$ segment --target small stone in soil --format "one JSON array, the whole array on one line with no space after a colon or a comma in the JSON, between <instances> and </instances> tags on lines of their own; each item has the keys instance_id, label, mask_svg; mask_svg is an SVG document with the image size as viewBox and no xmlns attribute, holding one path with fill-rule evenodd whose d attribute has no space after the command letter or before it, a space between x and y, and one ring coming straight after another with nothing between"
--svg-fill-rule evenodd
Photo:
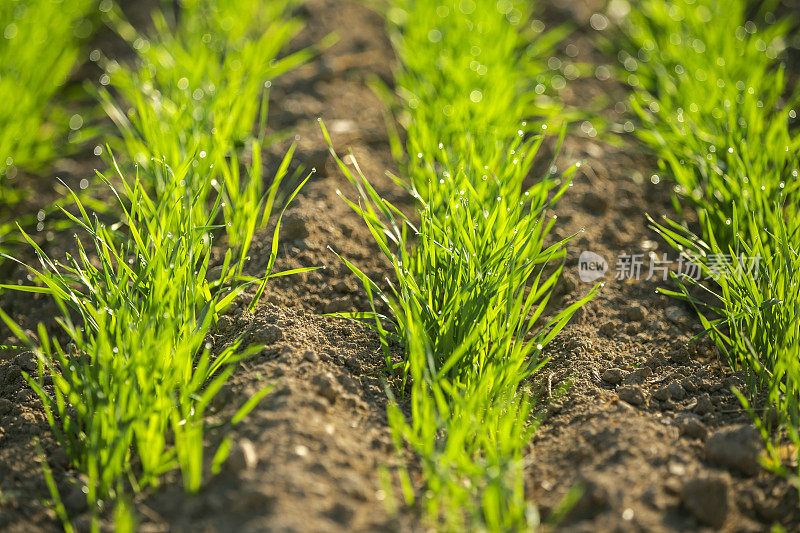
<instances>
[{"instance_id":1,"label":"small stone in soil","mask_svg":"<svg viewBox=\"0 0 800 533\"><path fill-rule=\"evenodd\" d=\"M668 320L675 324L680 324L686 317L686 313L680 307L676 306L668 306L665 311L665 315Z\"/></svg>"},{"instance_id":2,"label":"small stone in soil","mask_svg":"<svg viewBox=\"0 0 800 533\"><path fill-rule=\"evenodd\" d=\"M759 471L758 457L762 446L760 435L754 427L746 425L738 425L720 429L711 434L706 441L705 449L707 458L710 462L718 464L730 469L736 470L746 475L753 475Z\"/></svg>"},{"instance_id":3,"label":"small stone in soil","mask_svg":"<svg viewBox=\"0 0 800 533\"><path fill-rule=\"evenodd\" d=\"M12 410L13 407L13 403L7 399L3 398L0 398L0 416L2 416L8 413Z\"/></svg>"},{"instance_id":4,"label":"small stone in soil","mask_svg":"<svg viewBox=\"0 0 800 533\"><path fill-rule=\"evenodd\" d=\"M614 323L609 321L602 324L599 329L600 333L606 336L612 337L617 331L617 327Z\"/></svg>"},{"instance_id":5,"label":"small stone in soil","mask_svg":"<svg viewBox=\"0 0 800 533\"><path fill-rule=\"evenodd\" d=\"M697 404L694 411L701 415L712 412L714 410L714 406L712 402L708 393L703 393L697 397Z\"/></svg>"},{"instance_id":6,"label":"small stone in soil","mask_svg":"<svg viewBox=\"0 0 800 533\"><path fill-rule=\"evenodd\" d=\"M355 131L358 125L353 121L347 119L333 120L330 127L332 133L349 133Z\"/></svg>"},{"instance_id":7,"label":"small stone in soil","mask_svg":"<svg viewBox=\"0 0 800 533\"><path fill-rule=\"evenodd\" d=\"M234 472L238 472L255 468L258 462L258 459L255 447L251 441L247 439L241 439L233 449L227 463L227 467Z\"/></svg>"},{"instance_id":8,"label":"small stone in soil","mask_svg":"<svg viewBox=\"0 0 800 533\"><path fill-rule=\"evenodd\" d=\"M303 354L303 357L306 361L314 363L319 361L320 359L319 355L317 355L314 351L308 350Z\"/></svg>"},{"instance_id":9,"label":"small stone in soil","mask_svg":"<svg viewBox=\"0 0 800 533\"><path fill-rule=\"evenodd\" d=\"M727 480L721 476L710 476L690 479L682 487L680 494L682 505L703 524L716 528L721 528L727 519L729 504L729 488Z\"/></svg>"},{"instance_id":10,"label":"small stone in soil","mask_svg":"<svg viewBox=\"0 0 800 533\"><path fill-rule=\"evenodd\" d=\"M334 403L339 395L339 392L337 384L332 375L328 373L320 373L312 378L311 382L317 389L317 393L325 398L332 403Z\"/></svg>"},{"instance_id":11,"label":"small stone in soil","mask_svg":"<svg viewBox=\"0 0 800 533\"><path fill-rule=\"evenodd\" d=\"M699 419L694 416L689 416L679 424L680 430L682 434L692 438L696 438L702 440L706 438L708 431L706 427Z\"/></svg>"},{"instance_id":12,"label":"small stone in soil","mask_svg":"<svg viewBox=\"0 0 800 533\"><path fill-rule=\"evenodd\" d=\"M639 304L634 304L627 309L626 314L628 320L638 322L644 320L645 316L645 311L643 307Z\"/></svg>"},{"instance_id":13,"label":"small stone in soil","mask_svg":"<svg viewBox=\"0 0 800 533\"><path fill-rule=\"evenodd\" d=\"M638 406L643 404L645 400L643 393L640 387L635 385L629 385L619 388L618 393L618 397L622 400L632 405Z\"/></svg>"},{"instance_id":14,"label":"small stone in soil","mask_svg":"<svg viewBox=\"0 0 800 533\"><path fill-rule=\"evenodd\" d=\"M326 303L324 307L324 313L334 313L347 311L351 305L351 299L347 297L340 297L342 298L337 298Z\"/></svg>"},{"instance_id":15,"label":"small stone in soil","mask_svg":"<svg viewBox=\"0 0 800 533\"><path fill-rule=\"evenodd\" d=\"M631 372L624 378L623 383L626 384L641 384L646 379L652 375L652 371L648 366L644 366Z\"/></svg>"},{"instance_id":16,"label":"small stone in soil","mask_svg":"<svg viewBox=\"0 0 800 533\"><path fill-rule=\"evenodd\" d=\"M581 201L581 205L589 212L595 214L603 214L608 208L608 201L606 197L593 192L589 192L584 195Z\"/></svg>"},{"instance_id":17,"label":"small stone in soil","mask_svg":"<svg viewBox=\"0 0 800 533\"><path fill-rule=\"evenodd\" d=\"M623 379L624 373L622 369L616 368L609 368L602 373L601 379L606 382L612 384L616 384L620 383Z\"/></svg>"},{"instance_id":18,"label":"small stone in soil","mask_svg":"<svg viewBox=\"0 0 800 533\"><path fill-rule=\"evenodd\" d=\"M310 452L309 448L304 445L300 444L302 445L297 445L294 450L295 454L300 457L306 457L308 456Z\"/></svg>"},{"instance_id":19,"label":"small stone in soil","mask_svg":"<svg viewBox=\"0 0 800 533\"><path fill-rule=\"evenodd\" d=\"M32 372L36 370L38 366L36 356L31 352L26 352L17 356L14 361L17 366L23 370L27 372Z\"/></svg>"}]
</instances>

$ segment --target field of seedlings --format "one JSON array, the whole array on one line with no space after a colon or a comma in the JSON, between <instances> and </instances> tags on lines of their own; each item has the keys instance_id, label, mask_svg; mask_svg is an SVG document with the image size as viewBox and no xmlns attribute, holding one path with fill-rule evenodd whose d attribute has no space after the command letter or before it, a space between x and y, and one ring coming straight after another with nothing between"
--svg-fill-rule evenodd
<instances>
[{"instance_id":1,"label":"field of seedlings","mask_svg":"<svg viewBox=\"0 0 800 533\"><path fill-rule=\"evenodd\" d=\"M639 531L800 532L800 28L799 0L10 0L0 0L0 531L17 532Z\"/></svg>"}]
</instances>

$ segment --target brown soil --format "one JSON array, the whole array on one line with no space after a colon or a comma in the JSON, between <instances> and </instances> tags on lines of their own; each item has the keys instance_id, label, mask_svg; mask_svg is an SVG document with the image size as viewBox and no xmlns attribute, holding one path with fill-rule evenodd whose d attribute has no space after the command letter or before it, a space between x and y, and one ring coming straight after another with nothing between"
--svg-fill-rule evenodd
<instances>
[{"instance_id":1,"label":"brown soil","mask_svg":"<svg viewBox=\"0 0 800 533\"><path fill-rule=\"evenodd\" d=\"M137 505L146 531L262 531L421 530L418 514L411 511L389 514L379 472L384 467L391 473L397 461L385 419L386 397L380 377L383 358L376 335L352 323L320 314L369 308L359 285L328 245L379 280L390 272L358 217L337 197L336 190L356 196L327 153L316 118L324 118L340 155L348 146L381 193L407 209L411 206L383 172L393 169L380 101L365 84L375 74L390 83L394 58L380 16L359 5L340 0L311 0L303 11L309 25L294 46L306 46L335 31L340 40L317 59L273 84L271 125L276 130L287 129L297 135L297 164L318 170L288 213L282 233L280 267L325 266L307 274L277 279L254 314L234 308L213 333L215 350L240 333L269 347L245 364L216 401L209 423L225 421L254 392L270 382L277 387L231 432L236 444L230 462L195 496L184 495L178 474L169 475L163 487L139 498ZM527 489L547 522L572 488L578 489L576 502L556 528L565 530L674 531L711 529L759 531L781 522L787 530L800 530L797 489L754 465L759 445L748 431L749 421L729 387L740 383L709 344L689 342L699 331L690 309L655 293L662 281L615 282L613 269L619 254L670 252L648 227L643 213L671 214L669 184L650 184L654 162L630 138L617 147L583 136L569 135L559 163L584 162L573 187L558 205L560 237L585 229L569 246L564 279L558 287L559 304L576 300L592 287L578 279L577 258L586 249L602 255L611 265L601 293L546 350L551 359L532 384L542 398L542 424L531 446ZM18 373L30 363L24 354L0 351L0 530L17 532L58 530L55 514L42 503L48 496L33 438L38 438L80 530L87 522L81 486L50 434L39 404ZM549 22L571 20L578 27L565 53L585 62L606 62L592 47L588 3L579 2L569 9L549 8L543 16ZM613 104L624 99L624 89L613 83L586 79L571 81L561 95L567 104L582 105L603 94L609 102L605 117L615 122L625 120ZM45 299L2 296L0 305L28 328L54 312ZM254 244L252 270L264 268L272 234L264 232ZM267 166L274 169L286 144L273 148ZM15 340L0 329L0 345ZM218 442L218 431L210 430L208 443Z\"/></svg>"}]
</instances>

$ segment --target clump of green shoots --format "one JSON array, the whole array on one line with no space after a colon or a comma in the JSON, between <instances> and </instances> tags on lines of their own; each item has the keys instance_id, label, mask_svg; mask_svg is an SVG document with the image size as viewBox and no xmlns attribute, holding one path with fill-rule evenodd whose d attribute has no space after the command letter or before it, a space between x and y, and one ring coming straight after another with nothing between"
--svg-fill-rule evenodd
<instances>
[{"instance_id":1,"label":"clump of green shoots","mask_svg":"<svg viewBox=\"0 0 800 533\"><path fill-rule=\"evenodd\" d=\"M9 221L8 212L27 195L26 187L16 180L19 171L40 172L49 161L55 159L67 136L69 119L65 110L54 104L53 97L62 88L78 59L82 39L87 38L93 26L88 16L96 6L96 0L72 0L65 2L54 0L5 0L0 6L0 251L15 226Z\"/></svg>"},{"instance_id":2,"label":"clump of green shoots","mask_svg":"<svg viewBox=\"0 0 800 533\"><path fill-rule=\"evenodd\" d=\"M679 292L663 289L659 292L691 302L697 310L705 330L709 333L733 370L744 370L747 390L736 392L745 407L753 416L765 439L768 453L767 467L779 473L786 473L786 439L796 447L800 442L800 213L796 205L786 209L786 223L779 224L767 239L756 238L752 241L744 237L735 218L732 223L735 239L728 243L716 240L711 223L706 221L702 229L703 237L698 237L683 226L668 220L661 224L654 223L655 229L675 248L700 266L702 278L715 280L716 286L710 288L695 278L674 276L680 288ZM756 410L752 400L763 398L769 409Z\"/></svg>"},{"instance_id":3,"label":"clump of green shoots","mask_svg":"<svg viewBox=\"0 0 800 533\"><path fill-rule=\"evenodd\" d=\"M99 96L109 116L119 129L123 141L114 145L139 165L141 178L147 187L160 196L168 190L181 194L183 190L174 187L163 163L173 168L189 158L195 161L184 177L183 188L204 195L214 188L226 196L221 208L230 224L227 233L234 244L240 237L242 227L255 220L262 224L264 209L256 211L264 194L260 176L241 176L236 165L245 153L240 147L246 144L248 157L255 159L263 142L269 90L272 80L306 61L313 53L307 49L279 59L279 54L302 27L301 21L290 16L299 0L261 1L257 0L183 0L175 24L171 26L162 11L154 11L152 36L141 35L125 20L118 9L109 10L108 17L118 33L131 44L137 55L136 63L130 67L96 55L106 72L102 82L110 87L100 89ZM205 196L201 196L195 211L198 217L205 219L208 206ZM253 129L258 127L257 140L253 140Z\"/></svg>"},{"instance_id":4,"label":"clump of green shoots","mask_svg":"<svg viewBox=\"0 0 800 533\"><path fill-rule=\"evenodd\" d=\"M800 149L800 138L791 133L790 127L800 105L800 87L788 91L785 69L779 59L792 23L788 18L758 28L748 17L751 5L748 1L686 0L649 0L633 11L626 24L627 44L620 56L630 73L628 80L634 88L632 104L643 123L637 134L658 153L663 166L675 179L678 193L709 217L718 238L730 243L733 238L730 221L734 205L738 208L740 230L752 236L763 234L763 228L774 228L781 211L773 208L783 198L796 196L800 184L797 179L797 154ZM751 215L755 215L755 224L751 226Z\"/></svg>"},{"instance_id":5,"label":"clump of green shoots","mask_svg":"<svg viewBox=\"0 0 800 533\"><path fill-rule=\"evenodd\" d=\"M197 491L202 485L204 417L209 403L235 370L237 362L259 350L259 346L244 347L237 341L212 356L206 339L210 328L231 302L249 286L256 287L259 296L271 273L277 249L274 245L268 271L261 278L244 277L238 257L246 257L251 235L244 237L236 249L227 251L221 265L210 264L214 234L222 229L214 223L222 202L220 194L201 225L194 212L204 191L170 191L159 198L150 195L140 179L127 180L117 168L121 194L112 188L124 216L110 226L87 212L77 195L72 194L77 212L63 211L83 231L85 239L75 237L76 252L61 260L49 258L28 234L22 234L38 254L40 267L25 266L36 285L4 288L50 295L62 311L58 322L70 343L65 347L39 325L40 344L20 330L5 313L0 313L6 324L38 354L38 373L24 376L41 400L52 430L77 469L88 476L87 495L95 520L101 511L100 502L156 485L164 473L179 466L186 490ZM180 168L162 170L175 173L174 183L178 184L192 167L190 160ZM216 472L228 452L229 443L223 443L211 469ZM233 419L241 419L269 389L262 390ZM46 386L46 375L52 380L53 388ZM88 237L90 249L83 247Z\"/></svg>"},{"instance_id":6,"label":"clump of green shoots","mask_svg":"<svg viewBox=\"0 0 800 533\"><path fill-rule=\"evenodd\" d=\"M591 295L548 318L543 315L562 267L552 265L564 257L563 242L544 244L555 221L546 212L567 189L574 166L558 177L550 164L544 177L527 184L542 138L543 125L524 122L552 111L552 102L539 100L534 87L548 71L542 62L561 34L545 35L535 40L525 28L531 12L529 3L482 0L471 2L395 2L388 16L402 66L397 74L399 94L408 106L400 118L407 130L408 161L400 161L408 178L398 181L417 201L417 223L379 195L357 167L355 172L340 161L340 168L359 191L359 201L348 203L360 214L395 271L386 291L348 261L348 265L362 281L374 307L370 316L386 347L392 338L404 341L401 395L410 379L410 421L394 402L388 412L397 447L409 446L415 453L422 469L423 487L414 488L404 473L404 496L409 504L417 502L431 524L444 530L483 529L494 531L520 530L535 526L539 517L524 495L524 457L533 429L530 400L523 389L525 380L544 363L540 352ZM391 311L391 317L379 316L375 302L380 299Z\"/></svg>"},{"instance_id":7,"label":"clump of green shoots","mask_svg":"<svg viewBox=\"0 0 800 533\"><path fill-rule=\"evenodd\" d=\"M716 280L713 286L685 277L678 279L680 291L661 291L691 301L700 312L701 320L734 370L745 370L748 387L741 397L747 408L763 391L774 414L754 418L768 439L772 467L781 471L780 447L787 439L797 447L800 422L800 283L800 222L799 199L800 137L795 131L800 89L787 87L785 68L779 61L794 23L789 19L777 20L772 12L775 2L765 2L758 11L747 0L649 0L641 3L624 25L628 46L621 57L635 92L631 103L644 124L638 134L660 157L662 170L676 180L676 192L698 209L699 235L669 220L654 226L673 246L702 267L702 277ZM697 294L704 294L713 304L704 306Z\"/></svg>"},{"instance_id":8,"label":"clump of green shoots","mask_svg":"<svg viewBox=\"0 0 800 533\"><path fill-rule=\"evenodd\" d=\"M425 487L421 489L422 506L429 520L450 531L470 527L499 531L534 526L537 518L534 507L526 501L523 488L524 452L532 433L529 399L520 387L542 365L541 350L593 294L551 317L542 317L553 287L561 274L561 266L544 273L544 267L563 256L563 241L545 247L544 242L555 220L544 216L550 202L537 206L523 199L512 205L492 199L497 208L484 203L485 212L472 213L470 204L476 197L458 194L470 187L466 173L451 182L454 193L447 209L438 213L421 201L421 223L415 224L379 195L361 174L352 175L345 164L340 168L360 189L360 203L350 205L363 216L382 251L393 262L395 280L387 293L349 262L372 298L381 300L391 309L391 317L384 319L374 312L375 326L386 344L394 337L405 341L405 358L401 364L404 380L410 379L411 422L395 404L390 407L389 418L398 446L410 445L422 464ZM545 180L528 191L535 198L552 184ZM409 486L404 496L413 504L416 496Z\"/></svg>"},{"instance_id":9,"label":"clump of green shoots","mask_svg":"<svg viewBox=\"0 0 800 533\"><path fill-rule=\"evenodd\" d=\"M66 2L51 0L7 0L0 7L0 44L0 145L0 180L12 180L16 169L40 170L42 165L56 156L56 139L68 130L63 110L55 109L52 100L54 95L64 84L76 64L80 49L81 39L89 35L92 25L87 18L97 3L93 0L73 0ZM8 204L10 191L3 187L0 191L0 200Z\"/></svg>"},{"instance_id":10,"label":"clump of green shoots","mask_svg":"<svg viewBox=\"0 0 800 533\"><path fill-rule=\"evenodd\" d=\"M562 109L544 90L553 75L546 63L556 45L569 31L564 26L545 33L535 31L527 22L532 18L533 4L528 2L430 2L397 0L389 12L389 27L402 67L396 73L398 92L405 106L399 118L408 133L407 147L409 179L420 192L427 194L430 177L428 166L442 158L442 145L457 166L460 149L466 145L487 163L497 158L519 131L526 133L542 127L541 122L526 124L527 117L553 117ZM481 188L489 179L475 181L474 186ZM504 183L505 175L497 178Z\"/></svg>"}]
</instances>

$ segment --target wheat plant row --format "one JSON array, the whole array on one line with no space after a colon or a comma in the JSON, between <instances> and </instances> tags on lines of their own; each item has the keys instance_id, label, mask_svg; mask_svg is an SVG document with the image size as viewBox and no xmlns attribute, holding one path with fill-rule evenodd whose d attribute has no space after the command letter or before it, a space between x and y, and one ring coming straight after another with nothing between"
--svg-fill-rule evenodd
<instances>
[{"instance_id":1,"label":"wheat plant row","mask_svg":"<svg viewBox=\"0 0 800 533\"><path fill-rule=\"evenodd\" d=\"M595 292L550 316L544 312L563 267L565 242L549 238L555 219L549 210L568 189L577 165L541 176L533 172L547 125L540 118L559 113L554 103L534 88L548 78L545 62L564 30L541 34L531 30L531 3L519 1L430 2L394 1L386 16L400 63L395 78L400 99L396 117L406 132L405 153L396 142L402 176L394 179L414 199L415 213L410 217L383 198L359 170L340 162L341 170L358 189L359 198L348 203L362 218L393 267L393 278L383 283L368 278L355 264L347 263L361 280L373 304L373 314L351 317L372 320L387 349L387 365L399 372L399 387L390 390L389 420L398 450L411 448L419 465L419 479L413 466L401 471L404 501L420 510L430 525L440 530L527 530L539 524L538 513L524 492L524 474L535 424L527 379L546 362L541 351ZM402 361L394 362L387 348L394 339L403 343ZM379 314L388 307L389 317Z\"/></svg>"},{"instance_id":2,"label":"wheat plant row","mask_svg":"<svg viewBox=\"0 0 800 533\"><path fill-rule=\"evenodd\" d=\"M91 56L105 71L93 91L117 130L102 135L109 172L97 174L96 187L106 189L108 210L95 214L81 195L71 192L62 210L75 227L74 249L63 258L52 257L20 226L19 233L35 252L39 264L24 264L33 285L5 285L2 289L48 294L62 311L56 319L62 331L52 332L39 325L37 339L27 334L2 310L0 318L37 356L39 370L23 376L41 401L50 427L76 470L83 475L93 531L99 530L101 518L116 510L117 529L134 530L136 518L129 501L139 491L158 486L164 474L178 468L186 491L197 492L207 474L218 472L231 447L229 436L214 444L213 459L206 465L204 433L208 405L230 377L238 362L261 349L236 342L212 355L208 332L233 300L247 289L254 308L270 277L293 272L274 273L280 217L274 231L268 270L253 278L244 272L252 237L271 217L293 151L289 152L269 185L265 184L261 158L267 102L270 80L307 60L310 49L278 59L290 40L303 26L292 14L296 0L184 0L178 17L170 22L163 11L154 11L151 32L139 34L111 2L101 2L99 16L133 47L135 59L121 64L93 50ZM66 6L70 13L83 13L94 3L75 0L37 0L34 4L53 19ZM60 500L50 469L45 468L57 512L68 532L72 522ZM270 389L266 385L226 423L235 426ZM211 262L215 242L227 234L227 247L220 261ZM22 40L39 39L34 25L19 25ZM288 203L305 181L293 191L280 194ZM63 59L64 77L72 65Z\"/></svg>"},{"instance_id":3,"label":"wheat plant row","mask_svg":"<svg viewBox=\"0 0 800 533\"><path fill-rule=\"evenodd\" d=\"M732 370L744 371L747 388L735 391L761 430L767 444L766 467L790 475L786 457L794 456L795 468L800 464L800 237L800 138L796 113L800 104L800 86L791 84L783 59L790 33L797 30L797 20L776 16L777 2L751 2L747 0L647 0L629 16L620 35L627 80L633 85L632 105L642 123L637 136L659 156L661 171L674 180L679 221L654 221L654 227L675 248L702 267L702 278L713 278L712 284L677 276L678 290L661 291L690 302ZM683 221L681 205L693 207L700 220L690 229Z\"/></svg>"}]
</instances>

